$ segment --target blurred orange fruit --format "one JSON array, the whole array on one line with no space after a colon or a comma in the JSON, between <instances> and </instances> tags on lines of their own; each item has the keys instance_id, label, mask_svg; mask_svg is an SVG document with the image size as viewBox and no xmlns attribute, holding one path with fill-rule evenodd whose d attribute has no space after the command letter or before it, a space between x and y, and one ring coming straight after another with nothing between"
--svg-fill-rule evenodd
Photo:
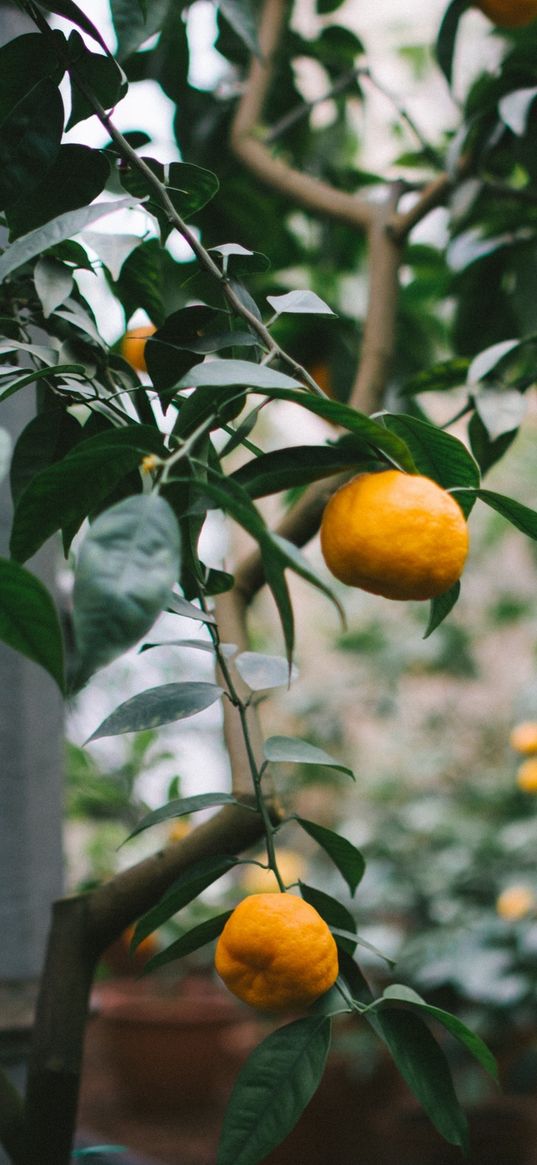
<instances>
[{"instance_id":1,"label":"blurred orange fruit","mask_svg":"<svg viewBox=\"0 0 537 1165\"><path fill-rule=\"evenodd\" d=\"M516 777L516 782L518 786L523 792L537 794L537 757L526 760L519 766Z\"/></svg>"},{"instance_id":2,"label":"blurred orange fruit","mask_svg":"<svg viewBox=\"0 0 537 1165\"><path fill-rule=\"evenodd\" d=\"M122 339L120 348L121 354L134 370L144 372L148 371L145 359L145 348L148 338L156 332L156 326L152 324L141 325L126 332Z\"/></svg>"},{"instance_id":3,"label":"blurred orange fruit","mask_svg":"<svg viewBox=\"0 0 537 1165\"><path fill-rule=\"evenodd\" d=\"M536 904L536 900L535 895L532 889L526 885L518 884L506 888L499 896L496 903L497 914L506 921L516 921L523 918L531 912Z\"/></svg>"},{"instance_id":4,"label":"blurred orange fruit","mask_svg":"<svg viewBox=\"0 0 537 1165\"><path fill-rule=\"evenodd\" d=\"M512 729L509 739L509 743L514 750L523 754L530 754L537 753L537 721L526 721L518 724Z\"/></svg>"}]
</instances>

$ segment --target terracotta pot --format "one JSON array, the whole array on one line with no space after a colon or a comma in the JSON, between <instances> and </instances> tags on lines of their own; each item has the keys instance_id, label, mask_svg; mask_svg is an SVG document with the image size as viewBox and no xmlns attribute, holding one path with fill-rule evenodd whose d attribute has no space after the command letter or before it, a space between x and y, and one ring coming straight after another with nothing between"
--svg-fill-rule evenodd
<instances>
[{"instance_id":1,"label":"terracotta pot","mask_svg":"<svg viewBox=\"0 0 537 1165\"><path fill-rule=\"evenodd\" d=\"M152 980L141 982L127 979L101 983L95 990L92 1001L104 1063L111 1073L123 1103L150 1112L212 1105L229 1089L230 1062L233 1063L237 1032L245 1023L242 1012L233 999L207 977L194 975L171 988Z\"/></svg>"}]
</instances>

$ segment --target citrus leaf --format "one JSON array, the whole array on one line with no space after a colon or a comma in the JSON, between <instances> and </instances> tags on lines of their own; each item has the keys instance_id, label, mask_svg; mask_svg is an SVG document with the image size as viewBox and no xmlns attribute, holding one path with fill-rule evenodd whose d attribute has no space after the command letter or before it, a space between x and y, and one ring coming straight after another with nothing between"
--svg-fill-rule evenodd
<instances>
[{"instance_id":1,"label":"citrus leaf","mask_svg":"<svg viewBox=\"0 0 537 1165\"><path fill-rule=\"evenodd\" d=\"M48 318L53 311L70 295L73 285L73 273L66 265L51 257L45 256L37 261L34 272L34 279L36 290L42 306L44 318Z\"/></svg>"},{"instance_id":2,"label":"citrus leaf","mask_svg":"<svg viewBox=\"0 0 537 1165\"><path fill-rule=\"evenodd\" d=\"M54 2L46 2L46 0L37 0L38 5L46 11L62 16L71 21L95 40L101 47L108 56L110 52L100 32L86 15L77 5L73 0L54 0Z\"/></svg>"},{"instance_id":3,"label":"citrus leaf","mask_svg":"<svg viewBox=\"0 0 537 1165\"><path fill-rule=\"evenodd\" d=\"M441 23L436 43L436 57L449 85L451 85L453 64L457 32L460 19L466 10L471 6L472 0L452 0L445 13Z\"/></svg>"},{"instance_id":4,"label":"citrus leaf","mask_svg":"<svg viewBox=\"0 0 537 1165\"><path fill-rule=\"evenodd\" d=\"M498 1069L496 1061L489 1049L482 1039L468 1028L460 1019L445 1010L429 1004L410 988L400 984L392 984L384 990L382 999L388 1001L388 1006L395 1001L400 1002L413 1009L424 1012L443 1026L460 1042L464 1045L471 1054L494 1079L498 1080Z\"/></svg>"},{"instance_id":5,"label":"citrus leaf","mask_svg":"<svg viewBox=\"0 0 537 1165\"><path fill-rule=\"evenodd\" d=\"M215 616L209 612L206 612L177 594L173 594L170 601L168 608L171 612L183 617L207 624L214 624L216 621Z\"/></svg>"},{"instance_id":6,"label":"citrus leaf","mask_svg":"<svg viewBox=\"0 0 537 1165\"><path fill-rule=\"evenodd\" d=\"M467 493L479 498L503 516L513 525L531 538L537 541L537 512L510 498L490 490L480 488L473 491L457 490L454 496L464 495Z\"/></svg>"},{"instance_id":7,"label":"citrus leaf","mask_svg":"<svg viewBox=\"0 0 537 1165\"><path fill-rule=\"evenodd\" d=\"M359 850L349 841L332 830L296 815L295 819L309 836L313 838L325 851L333 861L347 883L353 896L365 872L365 860Z\"/></svg>"},{"instance_id":8,"label":"citrus leaf","mask_svg":"<svg viewBox=\"0 0 537 1165\"><path fill-rule=\"evenodd\" d=\"M278 315L285 313L336 315L333 311L317 294L310 290L296 290L277 296L267 296L267 301Z\"/></svg>"},{"instance_id":9,"label":"citrus leaf","mask_svg":"<svg viewBox=\"0 0 537 1165\"><path fill-rule=\"evenodd\" d=\"M73 598L73 620L76 654L75 669L79 682L83 682L96 670L120 655L145 635L165 606L180 572L180 531L174 512L167 502L156 493L129 497L101 513L92 525L80 549L75 575Z\"/></svg>"},{"instance_id":10,"label":"citrus leaf","mask_svg":"<svg viewBox=\"0 0 537 1165\"><path fill-rule=\"evenodd\" d=\"M227 854L222 855L211 855L192 864L169 888L159 902L140 919L136 926L130 949L135 950L142 941L172 917L238 863L238 859Z\"/></svg>"},{"instance_id":11,"label":"citrus leaf","mask_svg":"<svg viewBox=\"0 0 537 1165\"><path fill-rule=\"evenodd\" d=\"M458 600L460 593L460 582L457 580L447 592L431 600L429 620L423 638L428 638L438 627L448 615L455 605Z\"/></svg>"},{"instance_id":12,"label":"citrus leaf","mask_svg":"<svg viewBox=\"0 0 537 1165\"><path fill-rule=\"evenodd\" d=\"M295 446L262 455L247 462L232 474L233 479L244 487L252 499L302 486L329 476L347 468L355 468L358 473L364 462L371 459L371 451L367 444L358 442L354 444L327 446Z\"/></svg>"},{"instance_id":13,"label":"citrus leaf","mask_svg":"<svg viewBox=\"0 0 537 1165\"><path fill-rule=\"evenodd\" d=\"M244 386L269 390L276 389L300 389L299 382L284 374L262 365L244 360L224 360L216 359L201 364L190 370L177 384L177 388L208 387Z\"/></svg>"},{"instance_id":14,"label":"citrus leaf","mask_svg":"<svg viewBox=\"0 0 537 1165\"><path fill-rule=\"evenodd\" d=\"M520 347L521 341L517 339L505 340L488 347L482 351L471 361L467 374L467 382L471 385L475 385L482 381L509 353Z\"/></svg>"},{"instance_id":15,"label":"citrus leaf","mask_svg":"<svg viewBox=\"0 0 537 1165\"><path fill-rule=\"evenodd\" d=\"M258 10L252 0L220 0L219 7L228 22L238 36L252 53L259 56L260 52L257 34Z\"/></svg>"},{"instance_id":16,"label":"citrus leaf","mask_svg":"<svg viewBox=\"0 0 537 1165\"><path fill-rule=\"evenodd\" d=\"M37 183L54 161L60 147L63 128L64 112L62 99L57 86L48 78L43 78L22 99L12 110L0 126L0 153L2 157L2 166L0 170L0 208L4 208Z\"/></svg>"},{"instance_id":17,"label":"citrus leaf","mask_svg":"<svg viewBox=\"0 0 537 1165\"><path fill-rule=\"evenodd\" d=\"M429 423L405 414L386 414L384 419L387 426L408 444L418 471L434 480L445 489L461 486L477 487L481 479L477 463L462 441ZM457 499L466 517L473 506L470 497L464 500L457 495Z\"/></svg>"},{"instance_id":18,"label":"citrus leaf","mask_svg":"<svg viewBox=\"0 0 537 1165\"><path fill-rule=\"evenodd\" d=\"M84 207L66 212L32 231L20 237L5 249L0 258L0 283L8 275L30 260L63 241L71 238L91 223L109 214L139 205L140 199L126 198Z\"/></svg>"},{"instance_id":19,"label":"citrus leaf","mask_svg":"<svg viewBox=\"0 0 537 1165\"><path fill-rule=\"evenodd\" d=\"M402 1076L437 1130L446 1141L459 1146L466 1152L468 1138L467 1123L456 1096L447 1060L428 1028L418 1015L409 1011L391 1009L381 1013L368 1014L370 1022L386 1044Z\"/></svg>"},{"instance_id":20,"label":"citrus leaf","mask_svg":"<svg viewBox=\"0 0 537 1165\"><path fill-rule=\"evenodd\" d=\"M141 5L135 6L131 0L111 0L110 7L117 40L117 54L119 60L123 60L130 55L161 28L162 23L169 9L169 0L152 0L145 16Z\"/></svg>"},{"instance_id":21,"label":"citrus leaf","mask_svg":"<svg viewBox=\"0 0 537 1165\"><path fill-rule=\"evenodd\" d=\"M104 720L86 742L108 736L152 728L192 716L212 705L222 693L222 689L214 684L202 682L186 682L165 684L145 691L121 704L111 715Z\"/></svg>"},{"instance_id":22,"label":"citrus leaf","mask_svg":"<svg viewBox=\"0 0 537 1165\"><path fill-rule=\"evenodd\" d=\"M233 911L229 910L200 924L184 934L163 951L155 955L146 964L143 970L145 974L176 960L201 948L219 936Z\"/></svg>"},{"instance_id":23,"label":"citrus leaf","mask_svg":"<svg viewBox=\"0 0 537 1165\"><path fill-rule=\"evenodd\" d=\"M264 755L267 760L273 763L294 763L320 765L338 770L354 779L354 774L350 769L321 749L299 738L276 735L267 739L264 744Z\"/></svg>"},{"instance_id":24,"label":"citrus leaf","mask_svg":"<svg viewBox=\"0 0 537 1165\"><path fill-rule=\"evenodd\" d=\"M226 1110L217 1157L217 1165L255 1165L283 1140L295 1125L318 1086L322 1077L330 1044L331 1024L329 1017L316 1016L298 1020L273 1032L254 1050L240 1072Z\"/></svg>"},{"instance_id":25,"label":"citrus leaf","mask_svg":"<svg viewBox=\"0 0 537 1165\"><path fill-rule=\"evenodd\" d=\"M353 916L347 908L335 898L325 892L299 881L300 892L305 901L315 908L330 928L334 929L334 936L339 947L349 954L353 954L358 938L338 938L337 931L343 931L354 935L356 931L356 925Z\"/></svg>"},{"instance_id":26,"label":"citrus leaf","mask_svg":"<svg viewBox=\"0 0 537 1165\"><path fill-rule=\"evenodd\" d=\"M167 820L172 819L214 806L228 804L238 804L237 799L229 794L216 792L214 793L200 794L173 800L144 816L126 839L127 842L148 828Z\"/></svg>"},{"instance_id":27,"label":"citrus leaf","mask_svg":"<svg viewBox=\"0 0 537 1165\"><path fill-rule=\"evenodd\" d=\"M345 613L339 601L332 591L320 577L314 572L309 563L294 544L271 531L270 538L273 547L280 551L283 565L293 570L329 598L338 611L344 628L346 625Z\"/></svg>"},{"instance_id":28,"label":"citrus leaf","mask_svg":"<svg viewBox=\"0 0 537 1165\"><path fill-rule=\"evenodd\" d=\"M531 108L537 96L537 86L517 89L504 95L498 103L498 111L503 122L515 135L521 136L525 134Z\"/></svg>"},{"instance_id":29,"label":"citrus leaf","mask_svg":"<svg viewBox=\"0 0 537 1165\"><path fill-rule=\"evenodd\" d=\"M0 558L0 640L40 665L52 676L63 693L64 687L63 654L63 643L57 611L47 590L35 576L15 562Z\"/></svg>"},{"instance_id":30,"label":"citrus leaf","mask_svg":"<svg viewBox=\"0 0 537 1165\"><path fill-rule=\"evenodd\" d=\"M138 466L144 452L162 453L162 439L156 430L149 426L129 425L122 429L114 429L79 442L62 460L51 465L34 476L20 497L14 514L10 547L12 556L20 562L32 556L47 539L60 528L64 531L64 544L66 548L87 515L94 511L123 477Z\"/></svg>"}]
</instances>

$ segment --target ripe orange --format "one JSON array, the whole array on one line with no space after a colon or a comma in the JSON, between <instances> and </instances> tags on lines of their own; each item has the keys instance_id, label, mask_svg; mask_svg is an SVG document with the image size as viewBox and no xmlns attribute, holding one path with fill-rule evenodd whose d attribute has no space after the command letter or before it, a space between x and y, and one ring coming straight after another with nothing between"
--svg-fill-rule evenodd
<instances>
[{"instance_id":1,"label":"ripe orange","mask_svg":"<svg viewBox=\"0 0 537 1165\"><path fill-rule=\"evenodd\" d=\"M528 885L516 884L505 889L499 896L496 903L497 912L499 916L508 921L517 921L529 914L536 907L536 900L534 892Z\"/></svg>"},{"instance_id":2,"label":"ripe orange","mask_svg":"<svg viewBox=\"0 0 537 1165\"><path fill-rule=\"evenodd\" d=\"M537 0L475 0L475 4L492 22L501 27L510 28L523 27L529 25L537 16Z\"/></svg>"},{"instance_id":3,"label":"ripe orange","mask_svg":"<svg viewBox=\"0 0 537 1165\"><path fill-rule=\"evenodd\" d=\"M533 721L527 721L517 724L513 729L509 738L509 743L514 750L522 754L529 755L537 753L537 722Z\"/></svg>"},{"instance_id":4,"label":"ripe orange","mask_svg":"<svg viewBox=\"0 0 537 1165\"><path fill-rule=\"evenodd\" d=\"M122 356L135 370L139 371L146 372L147 368L145 360L145 346L148 338L156 332L156 327L152 324L142 325L127 331L122 339L120 348Z\"/></svg>"},{"instance_id":5,"label":"ripe orange","mask_svg":"<svg viewBox=\"0 0 537 1165\"><path fill-rule=\"evenodd\" d=\"M523 792L537 794L537 757L533 757L528 759L520 765L517 772L516 781L518 786Z\"/></svg>"},{"instance_id":6,"label":"ripe orange","mask_svg":"<svg viewBox=\"0 0 537 1165\"><path fill-rule=\"evenodd\" d=\"M391 599L428 599L446 592L460 576L468 551L468 530L462 511L453 497L432 480L423 476L407 474L397 470L388 470L377 473L360 474L336 491L326 506L321 523L321 549L327 565L332 574L342 582Z\"/></svg>"},{"instance_id":7,"label":"ripe orange","mask_svg":"<svg viewBox=\"0 0 537 1165\"><path fill-rule=\"evenodd\" d=\"M215 957L216 970L230 991L243 1001L262 1010L275 1012L307 1006L329 989L338 977L338 960L336 943L327 925L315 909L301 898L288 893L272 894L261 893L244 898L230 916L218 940Z\"/></svg>"}]
</instances>

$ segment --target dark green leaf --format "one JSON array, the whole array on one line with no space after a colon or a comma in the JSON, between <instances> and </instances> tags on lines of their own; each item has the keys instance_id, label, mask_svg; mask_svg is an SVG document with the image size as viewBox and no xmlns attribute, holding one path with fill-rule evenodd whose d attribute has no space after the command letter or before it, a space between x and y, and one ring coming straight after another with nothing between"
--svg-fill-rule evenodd
<instances>
[{"instance_id":1,"label":"dark green leaf","mask_svg":"<svg viewBox=\"0 0 537 1165\"><path fill-rule=\"evenodd\" d=\"M211 171L196 165L182 162L171 162L168 171L167 190L176 210L182 217L189 218L207 204L217 194L219 187L219 181L215 174Z\"/></svg>"},{"instance_id":2,"label":"dark green leaf","mask_svg":"<svg viewBox=\"0 0 537 1165\"><path fill-rule=\"evenodd\" d=\"M339 601L331 590L313 570L308 562L295 545L275 533L270 533L271 545L266 551L274 557L274 548L280 553L283 566L291 569L328 597L335 606L340 616L343 626L346 625L344 612Z\"/></svg>"},{"instance_id":3,"label":"dark green leaf","mask_svg":"<svg viewBox=\"0 0 537 1165\"><path fill-rule=\"evenodd\" d=\"M482 473L485 474L504 454L513 442L517 434L517 429L503 433L495 439L491 439L479 415L475 411L470 420L468 428L471 450L479 465Z\"/></svg>"},{"instance_id":4,"label":"dark green leaf","mask_svg":"<svg viewBox=\"0 0 537 1165\"><path fill-rule=\"evenodd\" d=\"M132 0L112 0L110 5L118 47L118 59L123 60L131 54L160 28L170 6L170 0L151 0L146 16L139 4L133 4Z\"/></svg>"},{"instance_id":5,"label":"dark green leaf","mask_svg":"<svg viewBox=\"0 0 537 1165\"><path fill-rule=\"evenodd\" d=\"M36 474L63 457L82 437L83 431L79 423L70 414L59 408L54 408L39 414L32 419L20 435L14 449L10 472L10 483L13 502L16 505L22 493Z\"/></svg>"},{"instance_id":6,"label":"dark green leaf","mask_svg":"<svg viewBox=\"0 0 537 1165\"><path fill-rule=\"evenodd\" d=\"M71 373L81 375L85 374L85 369L83 365L67 364L51 366L34 370L21 376L17 376L0 394L0 402L8 398L16 393L26 386L31 385L41 380L52 381L57 378L61 381L65 375ZM5 379L1 383L6 384Z\"/></svg>"},{"instance_id":7,"label":"dark green leaf","mask_svg":"<svg viewBox=\"0 0 537 1165\"><path fill-rule=\"evenodd\" d=\"M59 85L64 71L59 62L59 52L65 45L65 37L59 31L55 31L45 38L41 33L27 33L10 40L0 48L0 123L4 121L12 109L45 77L53 77Z\"/></svg>"},{"instance_id":8,"label":"dark green leaf","mask_svg":"<svg viewBox=\"0 0 537 1165\"><path fill-rule=\"evenodd\" d=\"M104 737L153 728L195 715L209 707L222 695L222 689L215 684L200 682L166 684L145 691L123 703L108 717L101 724L89 738L87 742Z\"/></svg>"},{"instance_id":9,"label":"dark green leaf","mask_svg":"<svg viewBox=\"0 0 537 1165\"><path fill-rule=\"evenodd\" d=\"M155 493L128 498L101 513L92 525L81 546L76 567L73 596L73 622L76 652L75 672L78 684L85 682L92 673L124 652L146 634L166 605L180 572L180 532L174 512L165 500Z\"/></svg>"},{"instance_id":10,"label":"dark green leaf","mask_svg":"<svg viewBox=\"0 0 537 1165\"><path fill-rule=\"evenodd\" d=\"M479 468L472 455L460 440L441 429L417 418L403 414L387 414L384 419L387 426L409 445L416 467L420 473L433 479L445 489L461 486L478 487L480 480ZM466 517L474 505L470 497L460 499L457 493L456 497Z\"/></svg>"},{"instance_id":11,"label":"dark green leaf","mask_svg":"<svg viewBox=\"0 0 537 1165\"><path fill-rule=\"evenodd\" d=\"M353 444L348 443L331 446L296 446L271 452L252 459L233 473L232 477L247 490L250 497L254 499L305 485L353 466L358 472L367 458L372 458L368 444L357 441Z\"/></svg>"},{"instance_id":12,"label":"dark green leaf","mask_svg":"<svg viewBox=\"0 0 537 1165\"><path fill-rule=\"evenodd\" d=\"M131 839L148 828L167 820L172 819L218 805L238 803L235 797L225 793L206 793L173 800L146 815L129 835L126 841Z\"/></svg>"},{"instance_id":13,"label":"dark green leaf","mask_svg":"<svg viewBox=\"0 0 537 1165\"><path fill-rule=\"evenodd\" d=\"M74 2L74 0L56 0L52 3L45 0L36 0L40 7L49 12L53 12L68 19L95 40L108 55L109 50L99 31L91 21L85 14Z\"/></svg>"},{"instance_id":14,"label":"dark green leaf","mask_svg":"<svg viewBox=\"0 0 537 1165\"><path fill-rule=\"evenodd\" d=\"M219 7L228 22L238 36L253 54L259 55L259 47L257 35L258 8L253 0L219 0Z\"/></svg>"},{"instance_id":15,"label":"dark green leaf","mask_svg":"<svg viewBox=\"0 0 537 1165\"><path fill-rule=\"evenodd\" d=\"M300 881L299 883L301 895L309 904L313 906L325 921L329 927L333 927L336 932L339 930L349 932L353 935L356 931L356 924L352 914L344 905L327 893L310 886ZM349 954L354 952L357 940L349 940L345 938L338 938L337 932L334 936L339 947Z\"/></svg>"},{"instance_id":16,"label":"dark green leaf","mask_svg":"<svg viewBox=\"0 0 537 1165\"><path fill-rule=\"evenodd\" d=\"M232 912L229 910L200 924L184 934L163 951L152 957L145 966L144 973L149 973L201 948L219 936Z\"/></svg>"},{"instance_id":17,"label":"dark green leaf","mask_svg":"<svg viewBox=\"0 0 537 1165\"><path fill-rule=\"evenodd\" d=\"M317 1016L298 1020L273 1032L256 1048L242 1068L234 1088L225 1114L216 1165L257 1165L293 1128L318 1086L322 1077L330 1044L331 1022L328 1017Z\"/></svg>"},{"instance_id":18,"label":"dark green leaf","mask_svg":"<svg viewBox=\"0 0 537 1165\"><path fill-rule=\"evenodd\" d=\"M286 763L312 764L337 769L354 779L354 775L350 769L321 749L314 746L303 740L297 738L277 735L265 740L264 749L265 758L271 762Z\"/></svg>"},{"instance_id":19,"label":"dark green leaf","mask_svg":"<svg viewBox=\"0 0 537 1165\"><path fill-rule=\"evenodd\" d=\"M58 616L53 601L43 584L29 572L16 563L0 558L0 640L42 666L52 676L62 692L64 688L63 659L63 644Z\"/></svg>"},{"instance_id":20,"label":"dark green leaf","mask_svg":"<svg viewBox=\"0 0 537 1165\"><path fill-rule=\"evenodd\" d=\"M428 1028L416 1014L401 1010L387 1010L370 1017L370 1021L386 1044L403 1078L424 1109L438 1132L450 1143L457 1145L466 1151L468 1136L466 1119L456 1096L447 1060Z\"/></svg>"},{"instance_id":21,"label":"dark green leaf","mask_svg":"<svg viewBox=\"0 0 537 1165\"><path fill-rule=\"evenodd\" d=\"M458 490L454 494L458 501L461 495L472 495L479 498L503 516L513 525L531 538L537 540L537 512L508 497L486 489L477 489L472 491Z\"/></svg>"},{"instance_id":22,"label":"dark green leaf","mask_svg":"<svg viewBox=\"0 0 537 1165\"><path fill-rule=\"evenodd\" d=\"M6 208L6 215L12 238L25 235L60 215L86 207L102 192L110 174L110 167L106 156L99 151L80 144L67 144L61 146L53 163L38 183L27 194L26 190L18 200Z\"/></svg>"},{"instance_id":23,"label":"dark green leaf","mask_svg":"<svg viewBox=\"0 0 537 1165\"><path fill-rule=\"evenodd\" d=\"M63 529L67 540L73 537L86 516L97 509L100 502L105 499L117 483L140 463L142 454L149 452L162 453L161 437L149 426L133 425L125 428L109 431L83 441L60 461L37 474L20 497L14 516L10 549L14 558L21 562L32 556L53 532Z\"/></svg>"},{"instance_id":24,"label":"dark green leaf","mask_svg":"<svg viewBox=\"0 0 537 1165\"><path fill-rule=\"evenodd\" d=\"M215 359L200 365L184 378L178 382L177 388L190 388L199 386L208 387L216 386L222 387L239 385L254 388L260 388L270 390L277 389L296 389L300 387L299 382L284 374L262 365L243 360L223 360Z\"/></svg>"},{"instance_id":25,"label":"dark green leaf","mask_svg":"<svg viewBox=\"0 0 537 1165\"><path fill-rule=\"evenodd\" d=\"M439 626L448 615L455 605L458 600L460 592L460 582L457 580L447 592L431 600L430 613L429 619L426 630L424 634L424 638L428 638L431 633Z\"/></svg>"},{"instance_id":26,"label":"dark green leaf","mask_svg":"<svg viewBox=\"0 0 537 1165\"><path fill-rule=\"evenodd\" d=\"M53 163L60 146L63 128L64 114L63 104L58 88L49 78L45 77L15 106L0 127L0 152L2 159L0 174L0 209L4 208L37 183Z\"/></svg>"},{"instance_id":27,"label":"dark green leaf","mask_svg":"<svg viewBox=\"0 0 537 1165\"><path fill-rule=\"evenodd\" d=\"M451 0L441 23L436 44L436 54L438 62L449 84L451 84L454 54L459 22L465 11L471 6L472 0Z\"/></svg>"},{"instance_id":28,"label":"dark green leaf","mask_svg":"<svg viewBox=\"0 0 537 1165\"><path fill-rule=\"evenodd\" d=\"M81 90L80 83L96 98L104 109L108 110L117 104L125 93L126 85L123 73L112 57L90 52L78 32L74 31L69 38L69 56L71 64L75 70L75 78L71 86L72 107L70 116L66 129L70 129L82 121L92 116L95 112L94 106Z\"/></svg>"},{"instance_id":29,"label":"dark green leaf","mask_svg":"<svg viewBox=\"0 0 537 1165\"><path fill-rule=\"evenodd\" d=\"M171 918L181 909L196 898L206 889L237 864L238 859L227 854L206 857L190 865L172 885L158 903L138 921L132 941L132 948L135 949L143 940Z\"/></svg>"},{"instance_id":30,"label":"dark green leaf","mask_svg":"<svg viewBox=\"0 0 537 1165\"><path fill-rule=\"evenodd\" d=\"M440 1008L430 1005L411 989L401 984L392 984L383 992L383 998L389 1007L391 1002L401 1002L412 1009L416 1009L430 1016L438 1022L466 1047L469 1052L494 1079L498 1079L498 1069L496 1061L489 1049L480 1037L469 1029L459 1018Z\"/></svg>"},{"instance_id":31,"label":"dark green leaf","mask_svg":"<svg viewBox=\"0 0 537 1165\"><path fill-rule=\"evenodd\" d=\"M447 361L437 364L426 370L418 373L403 386L404 395L412 395L430 391L445 391L465 384L470 363L469 358L456 357Z\"/></svg>"},{"instance_id":32,"label":"dark green leaf","mask_svg":"<svg viewBox=\"0 0 537 1165\"><path fill-rule=\"evenodd\" d=\"M190 603L181 596L174 594L167 609L183 617L192 619L203 623L212 624L216 622L215 616L209 612L205 612L194 604Z\"/></svg>"},{"instance_id":33,"label":"dark green leaf","mask_svg":"<svg viewBox=\"0 0 537 1165\"><path fill-rule=\"evenodd\" d=\"M326 852L339 870L349 887L352 896L353 896L365 872L365 861L362 855L351 842L334 831L298 816L294 817L301 826Z\"/></svg>"}]
</instances>

